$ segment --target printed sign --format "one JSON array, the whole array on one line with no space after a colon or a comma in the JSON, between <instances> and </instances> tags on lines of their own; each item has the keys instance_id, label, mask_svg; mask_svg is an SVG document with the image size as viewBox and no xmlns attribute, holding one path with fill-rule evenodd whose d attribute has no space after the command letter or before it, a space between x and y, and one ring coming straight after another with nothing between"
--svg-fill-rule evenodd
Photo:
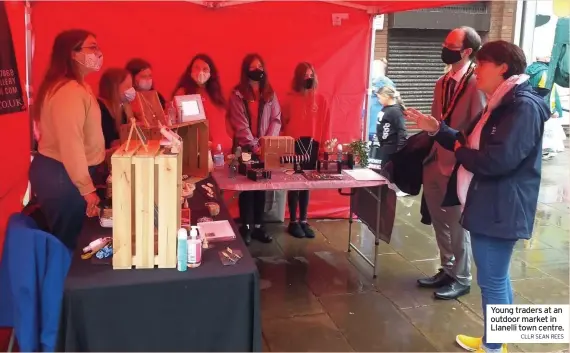
<instances>
[{"instance_id":1,"label":"printed sign","mask_svg":"<svg viewBox=\"0 0 570 353\"><path fill-rule=\"evenodd\" d=\"M0 115L23 111L25 107L20 79L19 77L15 52L7 13L5 1L0 4Z\"/></svg>"}]
</instances>

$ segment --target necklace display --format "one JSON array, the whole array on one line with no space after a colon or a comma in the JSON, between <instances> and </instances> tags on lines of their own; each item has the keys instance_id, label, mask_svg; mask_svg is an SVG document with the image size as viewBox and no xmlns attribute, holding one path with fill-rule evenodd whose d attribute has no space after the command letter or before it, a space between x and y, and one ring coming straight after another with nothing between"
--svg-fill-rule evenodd
<instances>
[{"instance_id":1,"label":"necklace display","mask_svg":"<svg viewBox=\"0 0 570 353\"><path fill-rule=\"evenodd\" d=\"M153 118L156 119L156 115L152 106L144 96L143 94L140 94L140 96L148 109L151 111L152 115Z\"/></svg>"}]
</instances>

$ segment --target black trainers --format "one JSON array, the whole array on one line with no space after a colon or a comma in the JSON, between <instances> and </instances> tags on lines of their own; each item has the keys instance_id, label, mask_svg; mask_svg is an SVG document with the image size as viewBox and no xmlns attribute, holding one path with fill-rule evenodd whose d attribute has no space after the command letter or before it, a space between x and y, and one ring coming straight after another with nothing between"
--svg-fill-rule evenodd
<instances>
[{"instance_id":1,"label":"black trainers","mask_svg":"<svg viewBox=\"0 0 570 353\"><path fill-rule=\"evenodd\" d=\"M252 238L257 240L263 243L268 243L272 242L273 238L269 235L268 235L263 227L259 227L261 228L254 228L253 232L251 236Z\"/></svg>"},{"instance_id":2,"label":"black trainers","mask_svg":"<svg viewBox=\"0 0 570 353\"><path fill-rule=\"evenodd\" d=\"M292 236L296 238L303 238L305 237L305 233L302 228L300 224L297 222L290 222L288 228L288 233Z\"/></svg>"},{"instance_id":3,"label":"black trainers","mask_svg":"<svg viewBox=\"0 0 570 353\"><path fill-rule=\"evenodd\" d=\"M242 225L239 229L240 234L242 237L246 245L248 245L251 243L252 239L252 229L244 225Z\"/></svg>"},{"instance_id":4,"label":"black trainers","mask_svg":"<svg viewBox=\"0 0 570 353\"><path fill-rule=\"evenodd\" d=\"M307 238L315 238L315 234L307 222L301 222L300 225L301 228L304 233L304 236Z\"/></svg>"}]
</instances>

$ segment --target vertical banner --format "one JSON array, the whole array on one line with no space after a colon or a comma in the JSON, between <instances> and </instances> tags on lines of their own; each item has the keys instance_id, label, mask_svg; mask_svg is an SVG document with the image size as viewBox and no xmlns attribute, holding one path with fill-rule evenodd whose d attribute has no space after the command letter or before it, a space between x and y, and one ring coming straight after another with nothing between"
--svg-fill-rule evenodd
<instances>
[{"instance_id":1,"label":"vertical banner","mask_svg":"<svg viewBox=\"0 0 570 353\"><path fill-rule=\"evenodd\" d=\"M17 67L17 63L10 25L8 21L8 17L4 0L0 5L0 115L2 115L19 112L25 110L25 106L23 97L21 84Z\"/></svg>"}]
</instances>

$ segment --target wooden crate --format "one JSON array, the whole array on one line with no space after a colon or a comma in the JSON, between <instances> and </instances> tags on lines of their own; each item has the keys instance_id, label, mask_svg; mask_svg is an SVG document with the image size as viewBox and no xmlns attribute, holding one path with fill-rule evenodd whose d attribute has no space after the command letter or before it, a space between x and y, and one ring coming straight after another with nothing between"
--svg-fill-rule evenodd
<instances>
[{"instance_id":1,"label":"wooden crate","mask_svg":"<svg viewBox=\"0 0 570 353\"><path fill-rule=\"evenodd\" d=\"M182 177L182 154L167 154L157 140L149 140L147 152L139 141L131 141L127 152L124 143L112 156L112 171L113 246L117 250L113 257L113 269L150 268L175 268L177 263L177 232L180 227ZM158 206L158 228L155 232L155 205Z\"/></svg>"},{"instance_id":2,"label":"wooden crate","mask_svg":"<svg viewBox=\"0 0 570 353\"><path fill-rule=\"evenodd\" d=\"M209 126L208 122L205 118L204 120L175 124L169 127L181 137L183 141L182 164L182 173L192 177L203 178L209 176L208 157ZM162 139L162 135L157 127L151 127L149 128L139 125L144 134L148 140L158 140ZM131 124L122 124L120 132L121 145L125 143L128 137ZM132 140L138 140L138 135L132 134Z\"/></svg>"}]
</instances>

